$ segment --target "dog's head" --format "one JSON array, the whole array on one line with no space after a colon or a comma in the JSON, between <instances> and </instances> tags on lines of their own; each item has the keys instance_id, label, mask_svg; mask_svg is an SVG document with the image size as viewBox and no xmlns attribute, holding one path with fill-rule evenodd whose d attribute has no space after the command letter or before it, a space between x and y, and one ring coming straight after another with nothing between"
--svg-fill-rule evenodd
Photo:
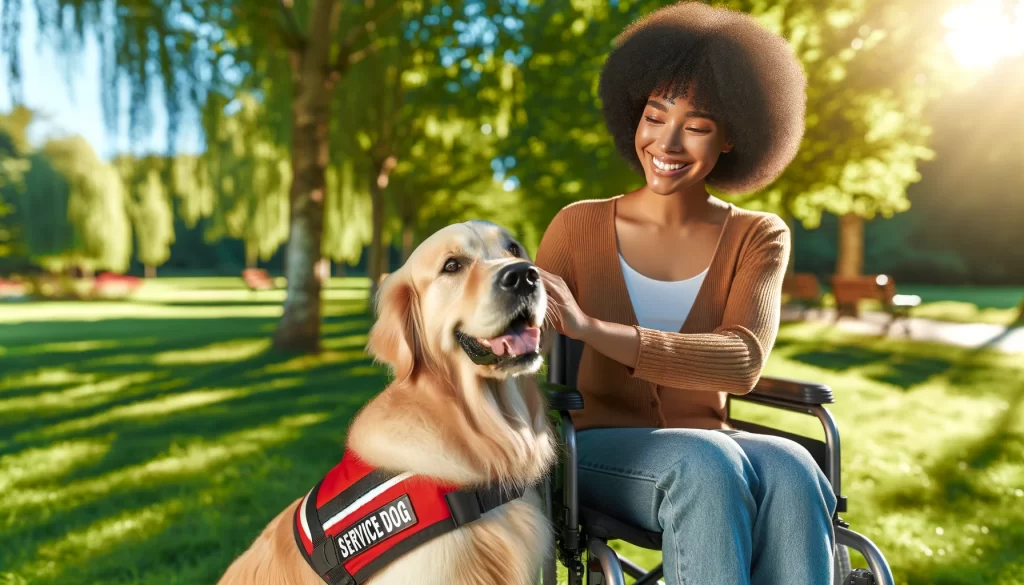
<instances>
[{"instance_id":1,"label":"dog's head","mask_svg":"<svg viewBox=\"0 0 1024 585\"><path fill-rule=\"evenodd\" d=\"M370 333L368 349L377 359L390 365L399 381L423 368L441 372L446 364L467 366L483 377L500 378L536 372L542 364L541 339L547 299L539 273L521 245L506 230L489 222L471 221L446 227L425 240L402 267L384 280L377 296L378 319Z\"/></svg>"}]
</instances>

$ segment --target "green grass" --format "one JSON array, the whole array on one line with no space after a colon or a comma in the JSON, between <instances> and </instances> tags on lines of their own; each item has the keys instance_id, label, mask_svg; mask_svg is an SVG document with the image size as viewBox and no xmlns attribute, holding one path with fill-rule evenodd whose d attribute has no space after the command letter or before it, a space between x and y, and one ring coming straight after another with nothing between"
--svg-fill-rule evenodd
<instances>
[{"instance_id":1,"label":"green grass","mask_svg":"<svg viewBox=\"0 0 1024 585\"><path fill-rule=\"evenodd\" d=\"M897 285L898 294L917 295L921 297L921 305L911 310L911 316L960 323L983 323L1001 325L1012 325L1017 318L1020 304L1024 298L1024 286L953 286L931 285ZM880 302L862 301L861 306L863 310L881 310ZM830 307L834 306L834 299L830 292L826 292L823 299L825 306Z\"/></svg>"},{"instance_id":2,"label":"green grass","mask_svg":"<svg viewBox=\"0 0 1024 585\"><path fill-rule=\"evenodd\" d=\"M284 293L240 291L238 279L162 279L147 283L132 302L0 303L0 545L0 584L212 584L276 513L310 487L337 460L348 421L360 406L387 381L363 352L367 327L365 281L335 279L326 295L323 356L293 357L267 351ZM844 436L844 492L850 499L849 523L884 548L900 584L1024 584L1024 367L1019 356L972 352L958 348L844 335L814 323L784 326L766 373L826 382L834 387L838 402L832 407ZM820 437L814 419L741 406L738 414ZM658 563L658 554L613 543L646 567Z\"/></svg>"},{"instance_id":3,"label":"green grass","mask_svg":"<svg viewBox=\"0 0 1024 585\"><path fill-rule=\"evenodd\" d=\"M1024 287L1005 286L1001 287L908 285L898 287L900 294L914 294L921 297L923 303L912 311L912 316L965 323L984 323L1007 325L1014 322L1019 313L1019 306L1024 298Z\"/></svg>"}]
</instances>

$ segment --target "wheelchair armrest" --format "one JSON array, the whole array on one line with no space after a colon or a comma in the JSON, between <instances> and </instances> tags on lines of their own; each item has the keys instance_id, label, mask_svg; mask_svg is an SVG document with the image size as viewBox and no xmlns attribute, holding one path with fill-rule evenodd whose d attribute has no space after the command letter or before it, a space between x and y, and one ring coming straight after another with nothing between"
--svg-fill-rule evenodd
<instances>
[{"instance_id":1,"label":"wheelchair armrest","mask_svg":"<svg viewBox=\"0 0 1024 585\"><path fill-rule=\"evenodd\" d=\"M756 402L758 397L766 397L801 405L817 405L835 403L831 387L823 384L783 378L762 377L749 395L733 395L734 398L743 399L749 396L748 400Z\"/></svg>"},{"instance_id":2,"label":"wheelchair armrest","mask_svg":"<svg viewBox=\"0 0 1024 585\"><path fill-rule=\"evenodd\" d=\"M565 386L544 381L540 381L540 387L546 396L550 409L564 412L583 409L583 395L576 390Z\"/></svg>"}]
</instances>

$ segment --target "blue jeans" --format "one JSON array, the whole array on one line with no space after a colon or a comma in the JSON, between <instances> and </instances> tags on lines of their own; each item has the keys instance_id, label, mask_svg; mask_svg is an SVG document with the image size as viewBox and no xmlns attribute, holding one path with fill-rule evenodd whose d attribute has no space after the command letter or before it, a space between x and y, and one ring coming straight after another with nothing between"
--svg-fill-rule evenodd
<instances>
[{"instance_id":1,"label":"blue jeans","mask_svg":"<svg viewBox=\"0 0 1024 585\"><path fill-rule=\"evenodd\" d=\"M649 531L662 532L664 579L667 585L831 585L834 532L831 520L837 501L826 478L804 447L785 439L737 431L675 429L622 428L585 430L578 434L579 474L579 497L582 504Z\"/></svg>"}]
</instances>

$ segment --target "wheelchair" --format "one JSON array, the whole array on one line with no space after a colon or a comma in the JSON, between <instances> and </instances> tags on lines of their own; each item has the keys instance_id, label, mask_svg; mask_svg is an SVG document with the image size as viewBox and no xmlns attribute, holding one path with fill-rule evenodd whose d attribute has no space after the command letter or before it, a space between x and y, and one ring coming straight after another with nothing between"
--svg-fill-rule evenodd
<instances>
[{"instance_id":1,"label":"wheelchair","mask_svg":"<svg viewBox=\"0 0 1024 585\"><path fill-rule=\"evenodd\" d=\"M646 549L661 550L661 535L624 523L606 512L580 507L578 501L576 435L570 411L583 409L583 396L574 388L584 343L556 334L548 362L548 379L544 386L553 418L561 432L562 450L558 468L544 480L543 491L547 515L555 530L555 551L545 562L541 576L543 585L556 585L557 561L568 569L568 585L605 585L625 585L625 575L631 576L637 585L654 585L663 575L662 564L648 572L617 553L607 544L609 540L621 540ZM838 428L830 413L823 405L834 402L831 389L825 385L786 379L762 377L754 390L746 395L731 395L728 400L740 400L816 416L824 428L825 441L821 441L729 417L728 422L739 430L788 438L805 447L810 453L828 479L837 498L837 506L833 521L835 532L834 585L895 585L889 565L879 548L868 538L851 530L838 514L847 510L847 498L841 495L840 443ZM857 550L867 561L869 569L851 570L848 547Z\"/></svg>"}]
</instances>

